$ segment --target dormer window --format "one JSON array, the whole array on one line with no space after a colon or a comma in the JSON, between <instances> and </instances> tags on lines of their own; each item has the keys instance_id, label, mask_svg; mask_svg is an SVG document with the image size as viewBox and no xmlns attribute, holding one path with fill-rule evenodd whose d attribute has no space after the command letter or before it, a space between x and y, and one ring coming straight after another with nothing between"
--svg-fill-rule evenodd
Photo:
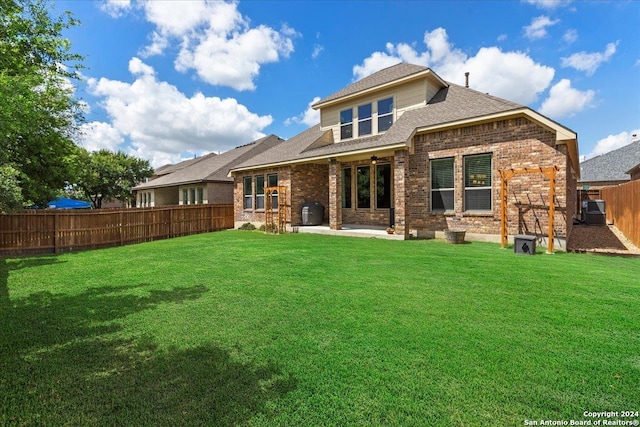
<instances>
[{"instance_id":1,"label":"dormer window","mask_svg":"<svg viewBox=\"0 0 640 427\"><path fill-rule=\"evenodd\" d=\"M341 140L348 139L353 137L353 109L349 109L340 111L340 136Z\"/></svg>"},{"instance_id":2,"label":"dormer window","mask_svg":"<svg viewBox=\"0 0 640 427\"><path fill-rule=\"evenodd\" d=\"M393 98L392 97L384 99L378 101L378 132L382 132L389 129L393 123Z\"/></svg>"},{"instance_id":3,"label":"dormer window","mask_svg":"<svg viewBox=\"0 0 640 427\"><path fill-rule=\"evenodd\" d=\"M358 136L369 135L372 133L372 104L370 103L358 107Z\"/></svg>"}]
</instances>

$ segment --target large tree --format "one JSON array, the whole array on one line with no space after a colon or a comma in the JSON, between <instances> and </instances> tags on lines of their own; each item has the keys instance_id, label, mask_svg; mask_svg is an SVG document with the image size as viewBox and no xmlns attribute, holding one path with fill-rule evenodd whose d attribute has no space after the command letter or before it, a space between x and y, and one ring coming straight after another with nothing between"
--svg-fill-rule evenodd
<instances>
[{"instance_id":1,"label":"large tree","mask_svg":"<svg viewBox=\"0 0 640 427\"><path fill-rule=\"evenodd\" d=\"M77 148L73 142L76 130L82 119L81 109L75 97L71 80L79 78L78 72L82 58L70 51L70 43L62 34L64 30L78 24L68 12L56 17L52 17L53 10L46 0L0 0L0 115L0 167L5 186L12 189L12 197L8 200L0 197L0 211L9 211L24 203L45 204L62 189L66 181L72 180L71 163L73 155ZM20 190L16 201L16 187Z\"/></svg>"},{"instance_id":2,"label":"large tree","mask_svg":"<svg viewBox=\"0 0 640 427\"><path fill-rule=\"evenodd\" d=\"M80 162L77 166L78 178L76 185L92 202L95 208L102 208L102 202L117 199L123 201L131 200L131 189L146 178L153 176L153 170L148 161L127 155L122 152L112 152L104 149L99 151L90 153L86 152L76 158Z\"/></svg>"}]
</instances>

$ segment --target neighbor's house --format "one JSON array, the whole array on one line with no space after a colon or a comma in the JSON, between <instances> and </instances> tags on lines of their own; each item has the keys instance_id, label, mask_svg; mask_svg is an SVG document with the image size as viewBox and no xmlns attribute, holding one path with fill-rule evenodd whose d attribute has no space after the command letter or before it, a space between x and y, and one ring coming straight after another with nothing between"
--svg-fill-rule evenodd
<instances>
[{"instance_id":1,"label":"neighbor's house","mask_svg":"<svg viewBox=\"0 0 640 427\"><path fill-rule=\"evenodd\" d=\"M320 111L320 123L265 152L233 168L231 173L235 180L234 207L236 225L246 222L262 223L265 219L263 186L278 185L286 189L285 199L278 202L285 210L292 226L302 225L302 206L307 202L319 202L325 206L325 219L331 229L340 230L343 224L359 224L365 226L395 226L396 233L407 238L413 232L430 235L448 228L465 229L470 237L497 239L500 234L500 171L513 168L557 168L555 235L564 239L570 232L575 212L576 182L579 172L576 133L524 106L445 81L429 68L403 63L380 71L352 84L312 105ZM548 231L549 182L542 174L517 175L509 183L508 204L509 234L525 233L543 235Z\"/></svg>"},{"instance_id":2,"label":"neighbor's house","mask_svg":"<svg viewBox=\"0 0 640 427\"><path fill-rule=\"evenodd\" d=\"M274 135L270 135L255 141L220 154L213 153L197 158L187 160L174 165L166 165L157 169L150 180L133 188L137 207L148 207L184 204L233 204L233 179L228 176L229 170L233 167L283 142L281 138Z\"/></svg>"},{"instance_id":3,"label":"neighbor's house","mask_svg":"<svg viewBox=\"0 0 640 427\"><path fill-rule=\"evenodd\" d=\"M608 186L622 184L628 182L632 179L637 179L638 170L638 166L640 162L640 139L620 148L598 156L591 158L580 163L581 173L581 178L578 184L579 187L585 190L589 189L596 190Z\"/></svg>"}]
</instances>

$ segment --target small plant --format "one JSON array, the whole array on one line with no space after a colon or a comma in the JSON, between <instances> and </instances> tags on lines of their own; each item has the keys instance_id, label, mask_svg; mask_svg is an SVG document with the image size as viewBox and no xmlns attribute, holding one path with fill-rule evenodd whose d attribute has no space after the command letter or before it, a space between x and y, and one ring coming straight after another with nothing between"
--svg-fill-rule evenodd
<instances>
[{"instance_id":1,"label":"small plant","mask_svg":"<svg viewBox=\"0 0 640 427\"><path fill-rule=\"evenodd\" d=\"M248 223L241 224L243 225L238 228L241 230L254 230L257 228L252 223L246 222Z\"/></svg>"},{"instance_id":2,"label":"small plant","mask_svg":"<svg viewBox=\"0 0 640 427\"><path fill-rule=\"evenodd\" d=\"M259 229L259 231L260 231L264 232L265 230L265 226L266 225L262 224Z\"/></svg>"}]
</instances>

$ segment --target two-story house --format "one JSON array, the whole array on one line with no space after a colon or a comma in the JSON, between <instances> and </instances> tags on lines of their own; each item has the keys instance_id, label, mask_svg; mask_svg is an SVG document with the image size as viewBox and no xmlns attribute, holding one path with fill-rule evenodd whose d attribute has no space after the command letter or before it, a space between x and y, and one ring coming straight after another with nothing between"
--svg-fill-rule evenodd
<instances>
[{"instance_id":1,"label":"two-story house","mask_svg":"<svg viewBox=\"0 0 640 427\"><path fill-rule=\"evenodd\" d=\"M233 168L235 217L236 224L247 222L262 223L265 219L264 187L281 185L287 190L278 204L285 208L291 225L302 225L302 206L307 202L319 202L325 206L325 220L333 230L340 230L343 224L378 226L394 225L396 233L407 238L411 231L434 233L450 228L465 229L469 236L481 235L492 240L500 235L501 213L501 171L516 168L557 168L555 198L549 201L549 180L542 174L524 174L513 177L508 186L508 233L546 235L549 216L549 202L555 205L555 235L561 242L569 234L574 216L576 182L579 172L576 133L524 106L445 81L429 68L401 63L366 77L313 104L320 111L321 123Z\"/></svg>"}]
</instances>

